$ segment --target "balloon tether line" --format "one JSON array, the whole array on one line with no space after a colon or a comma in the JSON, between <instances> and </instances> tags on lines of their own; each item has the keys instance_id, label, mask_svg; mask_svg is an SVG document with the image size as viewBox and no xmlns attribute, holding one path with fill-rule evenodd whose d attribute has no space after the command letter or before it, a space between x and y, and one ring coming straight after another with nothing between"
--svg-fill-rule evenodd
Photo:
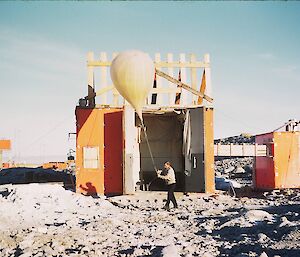
<instances>
[{"instance_id":1,"label":"balloon tether line","mask_svg":"<svg viewBox=\"0 0 300 257\"><path fill-rule=\"evenodd\" d=\"M141 119L141 123L144 131L145 137L147 144L148 148L151 158L153 166L156 172L158 170L155 164L154 158L152 152L149 142L148 137L146 130L146 128L144 124L143 119Z\"/></svg>"}]
</instances>

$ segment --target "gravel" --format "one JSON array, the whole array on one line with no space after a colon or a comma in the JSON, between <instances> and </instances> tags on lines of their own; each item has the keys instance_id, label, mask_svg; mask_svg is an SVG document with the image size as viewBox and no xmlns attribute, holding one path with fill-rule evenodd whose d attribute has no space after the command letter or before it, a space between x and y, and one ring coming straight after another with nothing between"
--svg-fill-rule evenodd
<instances>
[{"instance_id":1,"label":"gravel","mask_svg":"<svg viewBox=\"0 0 300 257\"><path fill-rule=\"evenodd\" d=\"M221 194L216 195L196 194L184 195L180 193L176 193L180 209L173 209L169 212L161 209L167 192L142 192L131 196L103 197L95 198L81 195L65 189L60 185L50 184L28 184L26 185L6 185L0 187L0 192L7 192L0 195L0 204L1 208L0 217L0 256L208 256L260 256L264 252L269 256L300 256L300 224L299 205L300 190L277 190L262 194L252 198L245 197L237 198Z\"/></svg>"}]
</instances>

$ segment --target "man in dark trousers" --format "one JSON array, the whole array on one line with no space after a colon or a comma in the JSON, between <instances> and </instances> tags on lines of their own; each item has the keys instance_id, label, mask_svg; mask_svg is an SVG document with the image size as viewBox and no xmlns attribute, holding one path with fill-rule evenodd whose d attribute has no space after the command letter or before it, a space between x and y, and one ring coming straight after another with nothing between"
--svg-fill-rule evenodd
<instances>
[{"instance_id":1,"label":"man in dark trousers","mask_svg":"<svg viewBox=\"0 0 300 257\"><path fill-rule=\"evenodd\" d=\"M164 165L165 171L166 169L167 173L166 175L162 175L162 171L160 170L157 171L157 176L162 179L165 180L168 187L168 192L167 201L163 209L167 210L171 210L170 209L169 205L171 201L172 202L174 206L174 208L178 208L174 193L176 185L175 171L174 170L172 167L170 162L166 162Z\"/></svg>"}]
</instances>

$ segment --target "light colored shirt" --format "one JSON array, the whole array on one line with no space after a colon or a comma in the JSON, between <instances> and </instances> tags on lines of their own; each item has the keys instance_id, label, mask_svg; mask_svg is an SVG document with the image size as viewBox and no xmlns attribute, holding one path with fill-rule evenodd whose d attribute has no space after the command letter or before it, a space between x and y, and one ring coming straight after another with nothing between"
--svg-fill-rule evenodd
<instances>
[{"instance_id":1,"label":"light colored shirt","mask_svg":"<svg viewBox=\"0 0 300 257\"><path fill-rule=\"evenodd\" d=\"M175 173L173 168L171 166L168 171L167 175L162 175L158 174L158 177L164 179L166 181L167 185L170 185L176 183Z\"/></svg>"}]
</instances>

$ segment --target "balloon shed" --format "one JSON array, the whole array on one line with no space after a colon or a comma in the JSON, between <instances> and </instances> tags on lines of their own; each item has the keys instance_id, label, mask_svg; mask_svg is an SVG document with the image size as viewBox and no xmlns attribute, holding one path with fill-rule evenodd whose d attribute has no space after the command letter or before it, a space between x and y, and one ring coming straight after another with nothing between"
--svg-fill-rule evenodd
<instances>
[{"instance_id":1,"label":"balloon shed","mask_svg":"<svg viewBox=\"0 0 300 257\"><path fill-rule=\"evenodd\" d=\"M140 51L127 51L119 54L114 53L110 60L105 52L100 53L99 59L95 58L93 53L89 51L87 60L88 82L88 95L80 99L75 111L76 117L76 191L86 194L110 195L127 194L133 194L138 190L160 191L164 189L164 184L162 180L156 178L156 169L162 169L165 162L169 161L175 170L177 183L175 190L185 192L199 192L210 193L215 191L214 175L213 108L211 94L210 59L207 53L202 61L198 61L194 54L167 55L165 61L158 52L153 59L147 54Z\"/></svg>"}]
</instances>

